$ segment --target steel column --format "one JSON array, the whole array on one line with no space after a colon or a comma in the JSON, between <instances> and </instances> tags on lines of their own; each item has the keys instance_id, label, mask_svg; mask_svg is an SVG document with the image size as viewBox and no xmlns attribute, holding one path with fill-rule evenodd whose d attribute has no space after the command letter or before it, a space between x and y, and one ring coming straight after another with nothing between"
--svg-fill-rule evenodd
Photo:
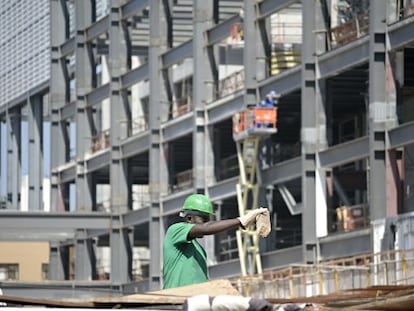
<instances>
[{"instance_id":1,"label":"steel column","mask_svg":"<svg viewBox=\"0 0 414 311\"><path fill-rule=\"evenodd\" d=\"M127 126L128 117L127 112L127 98L121 89L121 77L127 70L127 48L124 29L123 31L121 8L121 1L111 1L109 24L109 35L110 39L108 60L111 79L110 86L110 132L111 152L110 175L110 185L111 193L110 200L114 221L115 222L110 236L111 254L111 281L117 283L125 283L131 281L131 273L132 255L131 245L128 241L129 237L125 232L127 229L121 229L117 223L119 220L117 214L128 211L131 193L131 188L128 182L128 162L123 157L121 153L121 143L123 139L127 138L128 131Z\"/></svg>"},{"instance_id":2,"label":"steel column","mask_svg":"<svg viewBox=\"0 0 414 311\"><path fill-rule=\"evenodd\" d=\"M96 260L93 242L93 240L87 238L87 233L85 229L76 229L75 254L75 280L92 280L96 279Z\"/></svg>"},{"instance_id":3,"label":"steel column","mask_svg":"<svg viewBox=\"0 0 414 311\"><path fill-rule=\"evenodd\" d=\"M18 107L16 107L7 111L6 118L8 132L7 139L7 198L10 203L12 208L18 210L22 207L20 206L21 176L21 109Z\"/></svg>"},{"instance_id":4,"label":"steel column","mask_svg":"<svg viewBox=\"0 0 414 311\"><path fill-rule=\"evenodd\" d=\"M60 117L60 109L66 105L68 93L66 93L67 87L67 80L64 69L66 65L66 59L61 57L60 47L66 39L66 34L68 31L66 28L66 16L63 9L65 5L64 1L60 0L51 0L50 4L51 12L50 16L51 20L51 65L50 88L51 124L51 177L51 210L64 210L64 197L65 187L60 184L58 167L66 162L66 157L69 148L65 136L66 121L62 121Z\"/></svg>"},{"instance_id":5,"label":"steel column","mask_svg":"<svg viewBox=\"0 0 414 311\"><path fill-rule=\"evenodd\" d=\"M244 39L243 58L245 86L244 101L244 106L247 107L251 106L255 106L257 102L257 97L256 90L257 86L256 65L256 53L257 49L256 42L256 22L255 1L248 0L244 0L244 12L243 27Z\"/></svg>"},{"instance_id":6,"label":"steel column","mask_svg":"<svg viewBox=\"0 0 414 311\"><path fill-rule=\"evenodd\" d=\"M28 170L29 168L28 177L29 186L28 193L28 210L44 210L43 201L43 176L44 178L43 169L43 104L42 95L30 96L28 102L28 125L29 129L28 133L29 139L29 153L30 157L28 163Z\"/></svg>"},{"instance_id":7,"label":"steel column","mask_svg":"<svg viewBox=\"0 0 414 311\"><path fill-rule=\"evenodd\" d=\"M76 19L75 51L76 103L76 153L77 168L76 183L76 209L84 211L91 211L94 205L92 176L86 172L85 161L84 159L89 150L92 143L93 127L91 113L87 106L87 94L92 90L92 79L95 69L93 65L93 60L90 59L90 44L86 39L86 32L92 21L92 6L91 1L76 0L75 3L75 21Z\"/></svg>"},{"instance_id":8,"label":"steel column","mask_svg":"<svg viewBox=\"0 0 414 311\"><path fill-rule=\"evenodd\" d=\"M164 230L160 216L163 207L162 204L161 195L166 193L168 186L168 174L167 161L160 130L162 114L166 109L166 84L163 80L161 55L165 52L168 46L168 23L166 19L165 12L171 10L163 5L169 5L167 1L150 0L150 17L149 76L150 80L149 119L150 136L149 163L149 176L151 204L149 230L151 259L149 275L150 279L150 289L159 289L161 286L162 249L161 251L162 239L164 235Z\"/></svg>"},{"instance_id":9,"label":"steel column","mask_svg":"<svg viewBox=\"0 0 414 311\"><path fill-rule=\"evenodd\" d=\"M68 278L68 256L66 247L62 247L59 242L54 242L52 241L50 245L49 263L48 280L64 280Z\"/></svg>"},{"instance_id":10,"label":"steel column","mask_svg":"<svg viewBox=\"0 0 414 311\"><path fill-rule=\"evenodd\" d=\"M370 145L369 156L369 192L370 214L371 221L386 217L387 211L387 187L386 164L386 136L388 113L389 106L386 102L386 43L386 0L370 1L370 39L369 44L370 48L369 59L369 141Z\"/></svg>"}]
</instances>

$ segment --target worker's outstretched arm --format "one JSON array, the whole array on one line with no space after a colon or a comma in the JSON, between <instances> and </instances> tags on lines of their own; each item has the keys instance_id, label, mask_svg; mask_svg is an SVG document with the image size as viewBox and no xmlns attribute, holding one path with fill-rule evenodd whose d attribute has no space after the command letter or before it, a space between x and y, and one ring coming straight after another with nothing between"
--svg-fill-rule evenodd
<instances>
[{"instance_id":1,"label":"worker's outstretched arm","mask_svg":"<svg viewBox=\"0 0 414 311\"><path fill-rule=\"evenodd\" d=\"M188 239L192 239L201 237L205 235L210 235L226 231L235 228L239 227L241 224L240 220L237 218L233 218L235 219L229 219L217 221L212 221L202 224L195 224L190 231L188 235Z\"/></svg>"},{"instance_id":2,"label":"worker's outstretched arm","mask_svg":"<svg viewBox=\"0 0 414 311\"><path fill-rule=\"evenodd\" d=\"M225 231L241 226L246 229L250 224L255 223L257 215L268 212L268 208L257 208L259 209L250 210L244 215L234 219L230 219L217 221L211 221L206 223L200 224L195 224L188 234L188 239L192 239L206 235L210 235Z\"/></svg>"}]
</instances>

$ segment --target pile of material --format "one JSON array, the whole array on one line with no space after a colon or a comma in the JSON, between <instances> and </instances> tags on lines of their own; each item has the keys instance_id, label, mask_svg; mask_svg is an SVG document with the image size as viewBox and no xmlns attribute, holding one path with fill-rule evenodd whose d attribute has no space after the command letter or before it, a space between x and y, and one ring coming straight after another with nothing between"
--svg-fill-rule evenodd
<instances>
[{"instance_id":1,"label":"pile of material","mask_svg":"<svg viewBox=\"0 0 414 311\"><path fill-rule=\"evenodd\" d=\"M349 311L379 310L388 311L403 311L414 310L414 286L376 286L363 289L349 290L333 294L315 297L307 297L288 299L269 298L261 299L241 296L228 280L217 280L190 286L118 297L98 298L91 301L63 301L40 299L30 299L0 295L0 303L5 303L9 306L38 306L58 308L126 308L160 310L225 311L329 311L336 311L340 310Z\"/></svg>"}]
</instances>

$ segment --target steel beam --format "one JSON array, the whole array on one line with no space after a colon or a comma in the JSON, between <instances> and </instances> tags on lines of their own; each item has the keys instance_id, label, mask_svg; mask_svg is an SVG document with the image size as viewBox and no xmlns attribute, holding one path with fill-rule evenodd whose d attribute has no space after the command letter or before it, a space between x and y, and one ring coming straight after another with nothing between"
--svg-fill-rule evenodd
<instances>
[{"instance_id":1,"label":"steel beam","mask_svg":"<svg viewBox=\"0 0 414 311\"><path fill-rule=\"evenodd\" d=\"M129 88L135 84L148 78L149 73L149 69L148 64L144 64L139 67L129 71L123 75L122 74L121 81L121 85L123 89Z\"/></svg>"},{"instance_id":2,"label":"steel beam","mask_svg":"<svg viewBox=\"0 0 414 311\"><path fill-rule=\"evenodd\" d=\"M329 147L329 148L319 152L319 158L321 166L327 168L332 168L341 165L349 163L369 157L369 140L368 135L351 141Z\"/></svg>"},{"instance_id":3,"label":"steel beam","mask_svg":"<svg viewBox=\"0 0 414 311\"><path fill-rule=\"evenodd\" d=\"M63 58L67 57L73 54L75 49L75 38L73 37L71 37L63 43L60 47L60 57Z\"/></svg>"},{"instance_id":4,"label":"steel beam","mask_svg":"<svg viewBox=\"0 0 414 311\"><path fill-rule=\"evenodd\" d=\"M168 142L183 136L191 134L193 130L192 125L193 125L192 114L186 114L181 118L169 121L164 125L160 128L162 128L163 142Z\"/></svg>"},{"instance_id":5,"label":"steel beam","mask_svg":"<svg viewBox=\"0 0 414 311\"><path fill-rule=\"evenodd\" d=\"M388 131L389 141L389 148L392 149L398 148L404 146L414 143L414 121L407 123L402 124L398 127L392 129Z\"/></svg>"},{"instance_id":6,"label":"steel beam","mask_svg":"<svg viewBox=\"0 0 414 311\"><path fill-rule=\"evenodd\" d=\"M243 20L241 16L240 15L236 15L236 16L226 20L219 24L206 31L207 42L206 45L214 45L221 42L223 40L229 37L229 30L232 25L236 23L241 23Z\"/></svg>"},{"instance_id":7,"label":"steel beam","mask_svg":"<svg viewBox=\"0 0 414 311\"><path fill-rule=\"evenodd\" d=\"M174 48L169 50L163 54L161 55L163 68L167 68L184 60L185 58L192 57L193 47L193 40L189 40Z\"/></svg>"},{"instance_id":8,"label":"steel beam","mask_svg":"<svg viewBox=\"0 0 414 311\"><path fill-rule=\"evenodd\" d=\"M398 22L388 26L389 48L390 49L395 51L414 42L414 16L409 16Z\"/></svg>"},{"instance_id":9,"label":"steel beam","mask_svg":"<svg viewBox=\"0 0 414 311\"><path fill-rule=\"evenodd\" d=\"M122 215L122 223L124 227L131 227L148 223L150 220L150 207L145 207L140 209L129 212Z\"/></svg>"},{"instance_id":10,"label":"steel beam","mask_svg":"<svg viewBox=\"0 0 414 311\"><path fill-rule=\"evenodd\" d=\"M71 162L64 166L64 168L59 170L59 182L64 183L71 182L69 181L74 181L76 176L76 166L75 162Z\"/></svg>"},{"instance_id":11,"label":"steel beam","mask_svg":"<svg viewBox=\"0 0 414 311\"><path fill-rule=\"evenodd\" d=\"M368 62L369 54L369 36L364 36L352 42L333 50L327 52L317 57L317 60L320 74L319 78L322 79L328 78L339 74L354 67Z\"/></svg>"},{"instance_id":12,"label":"steel beam","mask_svg":"<svg viewBox=\"0 0 414 311\"><path fill-rule=\"evenodd\" d=\"M96 88L86 95L87 97L87 101L88 107L91 107L102 102L103 100L108 98L110 95L110 83L106 83L106 84L99 86L101 87Z\"/></svg>"},{"instance_id":13,"label":"steel beam","mask_svg":"<svg viewBox=\"0 0 414 311\"><path fill-rule=\"evenodd\" d=\"M129 0L122 8L122 15L121 15L124 20L139 14L142 10L146 8L146 7L150 1L148 0Z\"/></svg>"},{"instance_id":14,"label":"steel beam","mask_svg":"<svg viewBox=\"0 0 414 311\"><path fill-rule=\"evenodd\" d=\"M101 229L110 228L111 224L108 213L102 213L96 212L90 213L76 212L78 213L52 212L27 212L23 213L15 211L4 210L0 212L0 226L1 230L6 230L8 229L13 230L17 229L24 230L34 230L38 229L45 230L54 229L56 233L60 230L83 228L88 229Z\"/></svg>"},{"instance_id":15,"label":"steel beam","mask_svg":"<svg viewBox=\"0 0 414 311\"><path fill-rule=\"evenodd\" d=\"M133 136L125 140L121 146L123 158L129 158L134 156L148 151L150 147L149 148L150 141L150 137L149 131L146 131L139 134Z\"/></svg>"},{"instance_id":16,"label":"steel beam","mask_svg":"<svg viewBox=\"0 0 414 311\"><path fill-rule=\"evenodd\" d=\"M258 12L258 19L262 19L267 17L274 13L275 13L295 3L301 2L298 0L263 0L257 4L258 8L257 10Z\"/></svg>"},{"instance_id":17,"label":"steel beam","mask_svg":"<svg viewBox=\"0 0 414 311\"><path fill-rule=\"evenodd\" d=\"M109 14L98 21L94 23L85 30L86 32L86 41L91 41L95 39L101 35L109 31Z\"/></svg>"},{"instance_id":18,"label":"steel beam","mask_svg":"<svg viewBox=\"0 0 414 311\"><path fill-rule=\"evenodd\" d=\"M86 173L91 173L96 171L102 168L107 167L110 165L111 157L111 153L109 147L108 149L100 152L84 160L85 162Z\"/></svg>"},{"instance_id":19,"label":"steel beam","mask_svg":"<svg viewBox=\"0 0 414 311\"><path fill-rule=\"evenodd\" d=\"M163 202L163 216L174 214L178 214L180 210L182 207L183 203L188 195L193 193L192 189L184 191L166 197Z\"/></svg>"},{"instance_id":20,"label":"steel beam","mask_svg":"<svg viewBox=\"0 0 414 311\"><path fill-rule=\"evenodd\" d=\"M261 172L262 183L265 185L269 185L278 184L301 177L302 171L302 162L300 156L287 161L285 161L269 168Z\"/></svg>"},{"instance_id":21,"label":"steel beam","mask_svg":"<svg viewBox=\"0 0 414 311\"><path fill-rule=\"evenodd\" d=\"M74 117L76 112L76 102L70 102L72 103L68 103L60 109L60 114L61 120L66 120Z\"/></svg>"},{"instance_id":22,"label":"steel beam","mask_svg":"<svg viewBox=\"0 0 414 311\"><path fill-rule=\"evenodd\" d=\"M213 104L209 105L206 107L208 115L209 124L213 124L230 118L236 113L240 111L244 108L243 91L238 91L238 92L223 99L217 101Z\"/></svg>"},{"instance_id":23,"label":"steel beam","mask_svg":"<svg viewBox=\"0 0 414 311\"><path fill-rule=\"evenodd\" d=\"M259 93L263 96L272 90L277 90L279 94L286 94L300 89L301 85L301 66L297 66L287 70L277 75L272 76L264 80L258 82Z\"/></svg>"},{"instance_id":24,"label":"steel beam","mask_svg":"<svg viewBox=\"0 0 414 311\"><path fill-rule=\"evenodd\" d=\"M239 178L238 176L236 177L231 178L215 183L215 184L208 187L208 193L211 200L212 202L236 196L236 186L238 182Z\"/></svg>"}]
</instances>

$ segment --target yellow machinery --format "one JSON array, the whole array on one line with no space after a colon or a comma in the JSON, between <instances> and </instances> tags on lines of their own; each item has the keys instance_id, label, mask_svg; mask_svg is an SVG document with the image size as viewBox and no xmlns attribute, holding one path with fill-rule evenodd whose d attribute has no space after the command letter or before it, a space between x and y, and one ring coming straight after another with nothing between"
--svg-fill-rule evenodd
<instances>
[{"instance_id":1,"label":"yellow machinery","mask_svg":"<svg viewBox=\"0 0 414 311\"><path fill-rule=\"evenodd\" d=\"M248 109L238 113L233 116L233 138L236 143L238 160L240 172L240 177L236 188L239 211L239 215L244 215L248 210L257 208L258 203L259 185L257 177L259 142L264 138L272 134L277 132L276 126L277 112L277 108L261 108L257 107ZM238 230L236 234L241 268L242 276L249 274L262 274L262 269L259 248L259 238L252 226L243 230ZM246 270L249 262L250 271Z\"/></svg>"}]
</instances>

